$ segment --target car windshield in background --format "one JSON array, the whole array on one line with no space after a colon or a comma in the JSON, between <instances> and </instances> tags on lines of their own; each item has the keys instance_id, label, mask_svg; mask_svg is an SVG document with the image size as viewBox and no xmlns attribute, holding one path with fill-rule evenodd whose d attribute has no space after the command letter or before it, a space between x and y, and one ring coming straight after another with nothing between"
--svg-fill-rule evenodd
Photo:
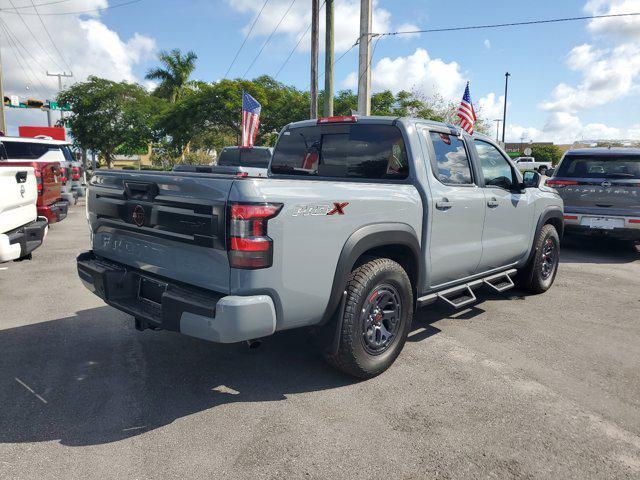
<instances>
[{"instance_id":1,"label":"car windshield in background","mask_svg":"<svg viewBox=\"0 0 640 480\"><path fill-rule=\"evenodd\" d=\"M3 141L2 144L4 148L1 151L3 157L14 160L37 160L42 158L49 152L60 152L62 148L58 145L51 145L43 143L39 143ZM74 160L67 146L63 147L63 154L69 162ZM65 148L68 152L64 152Z\"/></svg>"},{"instance_id":2,"label":"car windshield in background","mask_svg":"<svg viewBox=\"0 0 640 480\"><path fill-rule=\"evenodd\" d=\"M296 175L377 179L405 179L408 174L408 162L405 145L401 133L397 127L390 125L362 124L337 124L296 128L285 131L280 138L275 150L271 168L272 173Z\"/></svg>"},{"instance_id":3,"label":"car windshield in background","mask_svg":"<svg viewBox=\"0 0 640 480\"><path fill-rule=\"evenodd\" d=\"M223 149L217 163L220 166L241 166L259 168L267 168L271 155L270 150L265 148L247 148L243 149L233 148L228 149Z\"/></svg>"},{"instance_id":4,"label":"car windshield in background","mask_svg":"<svg viewBox=\"0 0 640 480\"><path fill-rule=\"evenodd\" d=\"M565 157L560 166L555 176L560 177L591 178L597 178L640 179L640 156L636 155L609 156L607 155L593 155L585 156L571 155Z\"/></svg>"}]
</instances>

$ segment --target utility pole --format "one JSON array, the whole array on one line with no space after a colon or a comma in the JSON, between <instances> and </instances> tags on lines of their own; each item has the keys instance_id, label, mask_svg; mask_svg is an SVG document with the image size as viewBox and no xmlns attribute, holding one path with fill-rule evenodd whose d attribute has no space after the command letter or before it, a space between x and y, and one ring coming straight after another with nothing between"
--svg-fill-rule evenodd
<instances>
[{"instance_id":1,"label":"utility pole","mask_svg":"<svg viewBox=\"0 0 640 480\"><path fill-rule=\"evenodd\" d=\"M502 119L494 119L494 122L496 122L496 142L500 141L499 140L499 133L500 121L501 123Z\"/></svg>"},{"instance_id":2,"label":"utility pole","mask_svg":"<svg viewBox=\"0 0 640 480\"><path fill-rule=\"evenodd\" d=\"M49 108L46 109L48 125L49 127L53 127L55 122L54 123L53 116L53 111Z\"/></svg>"},{"instance_id":3,"label":"utility pole","mask_svg":"<svg viewBox=\"0 0 640 480\"><path fill-rule=\"evenodd\" d=\"M510 76L510 72L506 72L505 75L505 87L504 100L503 121L502 140L503 146L505 143L506 121L507 109L507 104L508 84L508 80Z\"/></svg>"},{"instance_id":4,"label":"utility pole","mask_svg":"<svg viewBox=\"0 0 640 480\"><path fill-rule=\"evenodd\" d=\"M72 77L73 73L72 72L68 73L64 72L58 73L51 73L48 71L46 72L47 76L54 76L58 77L58 82L59 92L62 91L62 77ZM60 110L60 114L61 122L64 122L64 117L63 112L64 111Z\"/></svg>"},{"instance_id":5,"label":"utility pole","mask_svg":"<svg viewBox=\"0 0 640 480\"><path fill-rule=\"evenodd\" d=\"M319 0L311 0L312 6L311 48L311 59L310 106L310 118L313 119L317 118L318 94L318 74L317 70L318 66L318 55L319 33Z\"/></svg>"},{"instance_id":6,"label":"utility pole","mask_svg":"<svg viewBox=\"0 0 640 480\"><path fill-rule=\"evenodd\" d=\"M324 109L323 116L328 117L333 116L333 90L334 68L334 0L326 0L325 7L326 22L325 43L325 77L324 100Z\"/></svg>"},{"instance_id":7,"label":"utility pole","mask_svg":"<svg viewBox=\"0 0 640 480\"><path fill-rule=\"evenodd\" d=\"M1 45L0 48L0 101L1 99L0 108L0 130L3 136L7 134L6 130L6 126L4 106L4 101L3 78L2 61L1 54Z\"/></svg>"},{"instance_id":8,"label":"utility pole","mask_svg":"<svg viewBox=\"0 0 640 480\"><path fill-rule=\"evenodd\" d=\"M371 107L370 88L371 90L371 74L370 70L371 44L372 12L372 0L361 0L360 23L359 49L358 90L358 113L361 115L370 115Z\"/></svg>"}]
</instances>

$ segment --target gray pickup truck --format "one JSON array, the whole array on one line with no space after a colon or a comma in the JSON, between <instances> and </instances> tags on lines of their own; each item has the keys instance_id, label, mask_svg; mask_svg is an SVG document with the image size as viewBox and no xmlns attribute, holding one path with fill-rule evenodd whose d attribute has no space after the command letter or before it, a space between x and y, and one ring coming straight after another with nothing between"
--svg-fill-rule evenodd
<instances>
[{"instance_id":1,"label":"gray pickup truck","mask_svg":"<svg viewBox=\"0 0 640 480\"><path fill-rule=\"evenodd\" d=\"M479 286L502 292L516 284L531 292L542 293L552 285L556 274L563 226L563 202L554 190L541 186L538 172L529 172L523 177L501 148L486 136L468 136L453 126L416 119L373 117L338 117L290 124L281 131L266 178L240 178L227 175L181 172L96 171L90 183L87 203L93 250L80 254L77 261L78 273L85 286L115 308L133 315L137 328L165 329L216 342L229 343L261 338L285 329L309 327L329 362L352 375L367 378L387 370L403 348L415 309L439 300L457 308L474 303Z\"/></svg>"}]
</instances>

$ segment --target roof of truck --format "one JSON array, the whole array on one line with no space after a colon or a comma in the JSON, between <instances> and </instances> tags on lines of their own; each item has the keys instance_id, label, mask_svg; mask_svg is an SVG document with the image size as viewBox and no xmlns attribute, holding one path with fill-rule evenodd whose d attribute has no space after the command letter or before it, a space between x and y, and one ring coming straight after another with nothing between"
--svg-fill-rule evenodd
<instances>
[{"instance_id":1,"label":"roof of truck","mask_svg":"<svg viewBox=\"0 0 640 480\"><path fill-rule=\"evenodd\" d=\"M48 144L59 145L71 145L71 143L67 141L57 140L49 138L42 138L20 137L4 136L0 136L0 142L13 142L36 143Z\"/></svg>"},{"instance_id":2,"label":"roof of truck","mask_svg":"<svg viewBox=\"0 0 640 480\"><path fill-rule=\"evenodd\" d=\"M640 148L624 147L615 147L611 148L605 147L594 147L590 148L580 148L568 150L565 155L596 155L605 156L610 155L614 156L635 155L640 155Z\"/></svg>"}]
</instances>

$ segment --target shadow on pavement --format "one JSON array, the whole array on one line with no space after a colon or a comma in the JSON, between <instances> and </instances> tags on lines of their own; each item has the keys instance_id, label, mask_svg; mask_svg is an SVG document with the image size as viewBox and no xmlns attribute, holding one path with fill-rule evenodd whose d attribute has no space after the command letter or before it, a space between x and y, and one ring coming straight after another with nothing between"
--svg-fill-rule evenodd
<instances>
[{"instance_id":1,"label":"shadow on pavement","mask_svg":"<svg viewBox=\"0 0 640 480\"><path fill-rule=\"evenodd\" d=\"M293 331L275 335L258 350L250 350L244 344L217 345L169 332L135 331L131 318L107 306L78 312L76 316L0 331L0 402L3 406L0 415L0 443L33 442L57 440L68 446L93 445L116 441L158 428L182 417L230 402L280 401L290 394L336 388L356 381L330 368L311 348L304 331Z\"/></svg>"},{"instance_id":2,"label":"shadow on pavement","mask_svg":"<svg viewBox=\"0 0 640 480\"><path fill-rule=\"evenodd\" d=\"M169 332L135 331L131 317L106 306L78 312L75 316L0 331L0 402L3 406L0 416L0 443L56 441L68 446L94 445L117 441L159 428L177 419L227 403L276 401L285 400L287 395L335 388L358 382L327 365L311 345L305 330L282 332L271 337L258 350L249 350L245 344L224 345L214 344ZM440 316L424 318L419 314L409 341L423 340L440 331L429 324L452 313L444 310Z\"/></svg>"},{"instance_id":3,"label":"shadow on pavement","mask_svg":"<svg viewBox=\"0 0 640 480\"><path fill-rule=\"evenodd\" d=\"M637 246L631 242L607 238L570 235L564 237L562 244L561 259L561 263L584 263L607 264L618 264L629 263L640 260L640 251Z\"/></svg>"}]
</instances>

